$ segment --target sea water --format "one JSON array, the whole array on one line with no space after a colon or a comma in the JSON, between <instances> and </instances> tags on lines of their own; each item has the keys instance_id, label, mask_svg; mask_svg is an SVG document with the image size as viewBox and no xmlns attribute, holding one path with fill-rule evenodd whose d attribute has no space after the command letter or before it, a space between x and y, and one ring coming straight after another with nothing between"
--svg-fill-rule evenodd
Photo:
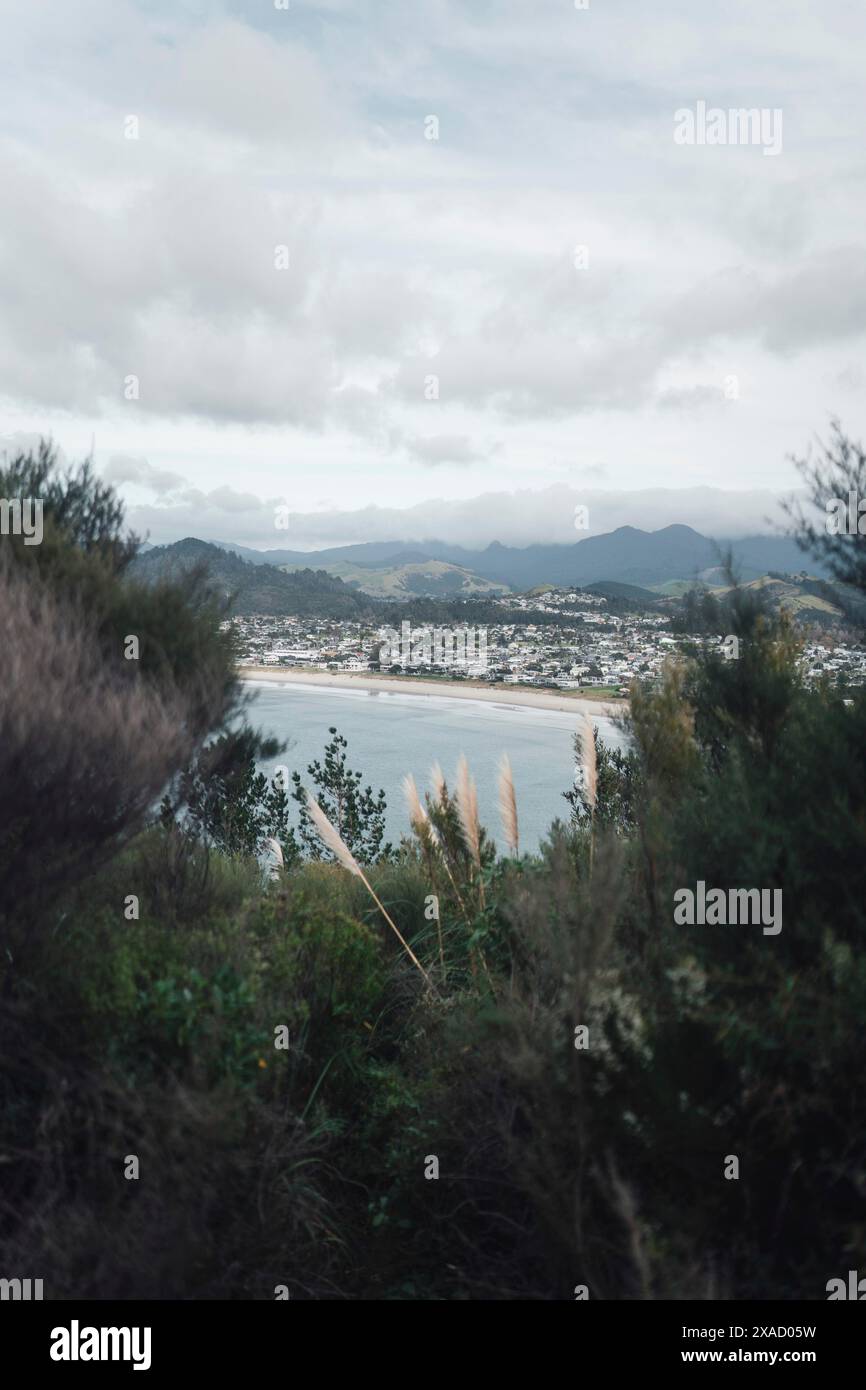
<instances>
[{"instance_id":1,"label":"sea water","mask_svg":"<svg viewBox=\"0 0 866 1390\"><path fill-rule=\"evenodd\" d=\"M254 726L289 745L283 754L260 767L271 775L278 764L300 773L305 786L314 789L305 769L314 758L321 761L332 725L347 739L347 767L362 772L362 786L386 792L388 838L396 845L410 830L401 784L406 773L413 774L421 794L430 786L430 767L439 762L450 786L454 785L457 758L464 752L477 785L480 820L501 849L505 849L498 809L498 763L503 752L509 755L516 789L521 850L535 852L555 819L567 820L571 809L562 796L574 783L574 735L581 723L578 714L444 696L361 690L249 681L244 687L255 696L247 716ZM624 736L608 716L590 715L605 744L624 746Z\"/></svg>"}]
</instances>

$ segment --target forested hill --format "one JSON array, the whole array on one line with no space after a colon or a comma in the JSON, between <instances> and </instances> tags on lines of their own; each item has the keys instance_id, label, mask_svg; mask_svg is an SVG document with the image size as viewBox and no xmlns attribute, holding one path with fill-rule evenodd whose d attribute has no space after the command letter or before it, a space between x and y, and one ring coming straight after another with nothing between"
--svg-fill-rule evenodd
<instances>
[{"instance_id":1,"label":"forested hill","mask_svg":"<svg viewBox=\"0 0 866 1390\"><path fill-rule=\"evenodd\" d=\"M254 565L215 545L193 538L187 538L171 545L156 547L138 555L130 567L130 576L152 583L171 578L198 565L206 565L210 582L215 592L231 600L230 611L235 614L272 614L276 616L319 616L358 621L382 619L383 605L320 570L307 569L286 573L270 565Z\"/></svg>"}]
</instances>

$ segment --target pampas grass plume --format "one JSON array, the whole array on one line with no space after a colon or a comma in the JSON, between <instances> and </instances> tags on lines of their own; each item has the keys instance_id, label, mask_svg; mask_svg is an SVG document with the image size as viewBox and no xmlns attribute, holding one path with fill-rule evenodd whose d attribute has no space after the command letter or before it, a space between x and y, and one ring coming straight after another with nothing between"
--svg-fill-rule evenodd
<instances>
[{"instance_id":1,"label":"pampas grass plume","mask_svg":"<svg viewBox=\"0 0 866 1390\"><path fill-rule=\"evenodd\" d=\"M585 773L585 787L587 800L591 812L594 813L597 796L597 771L596 754L593 727L589 717L585 715L582 718L582 731L580 738L582 765Z\"/></svg>"},{"instance_id":2,"label":"pampas grass plume","mask_svg":"<svg viewBox=\"0 0 866 1390\"><path fill-rule=\"evenodd\" d=\"M279 842L276 838L270 837L265 842L265 847L270 857L269 874L270 880L277 880L280 876L280 871L284 866L284 859L281 847Z\"/></svg>"},{"instance_id":3,"label":"pampas grass plume","mask_svg":"<svg viewBox=\"0 0 866 1390\"><path fill-rule=\"evenodd\" d=\"M519 834L516 795L510 761L507 754L503 754L499 766L499 804L503 828L507 844L516 857L519 853Z\"/></svg>"},{"instance_id":4,"label":"pampas grass plume","mask_svg":"<svg viewBox=\"0 0 866 1390\"><path fill-rule=\"evenodd\" d=\"M456 797L458 814L464 836L476 862L480 866L480 829L477 800L477 791L469 770L465 755L461 754L457 769Z\"/></svg>"},{"instance_id":5,"label":"pampas grass plume","mask_svg":"<svg viewBox=\"0 0 866 1390\"><path fill-rule=\"evenodd\" d=\"M438 762L434 762L431 769L431 782L433 790L433 797L434 803L442 805L446 788L445 778L441 768Z\"/></svg>"},{"instance_id":6,"label":"pampas grass plume","mask_svg":"<svg viewBox=\"0 0 866 1390\"><path fill-rule=\"evenodd\" d=\"M351 873L361 878L362 882L413 963L423 976L429 988L433 988L429 975L387 911L358 863L334 827L310 793L306 792L307 809L319 835L325 845L329 848L341 865Z\"/></svg>"},{"instance_id":7,"label":"pampas grass plume","mask_svg":"<svg viewBox=\"0 0 866 1390\"><path fill-rule=\"evenodd\" d=\"M403 780L402 786L409 812L410 823L418 835L424 834L428 821L427 812L421 803L414 777L408 773Z\"/></svg>"},{"instance_id":8,"label":"pampas grass plume","mask_svg":"<svg viewBox=\"0 0 866 1390\"><path fill-rule=\"evenodd\" d=\"M307 791L306 796L307 809L321 840L334 856L350 873L363 877L360 867L336 830L311 794Z\"/></svg>"}]
</instances>

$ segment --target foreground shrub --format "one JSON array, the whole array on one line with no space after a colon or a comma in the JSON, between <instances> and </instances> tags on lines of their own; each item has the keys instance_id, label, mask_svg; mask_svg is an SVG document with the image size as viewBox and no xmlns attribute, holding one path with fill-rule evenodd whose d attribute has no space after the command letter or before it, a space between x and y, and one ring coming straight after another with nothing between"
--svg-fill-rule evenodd
<instances>
[{"instance_id":1,"label":"foreground shrub","mask_svg":"<svg viewBox=\"0 0 866 1390\"><path fill-rule=\"evenodd\" d=\"M105 664L92 630L75 610L57 601L50 592L0 564L0 648L3 652L4 676L0 694L0 906L8 945L14 925L66 884L70 884L116 852L141 824L168 775L189 750L190 738L184 727L184 704L175 691L150 689L135 674Z\"/></svg>"}]
</instances>

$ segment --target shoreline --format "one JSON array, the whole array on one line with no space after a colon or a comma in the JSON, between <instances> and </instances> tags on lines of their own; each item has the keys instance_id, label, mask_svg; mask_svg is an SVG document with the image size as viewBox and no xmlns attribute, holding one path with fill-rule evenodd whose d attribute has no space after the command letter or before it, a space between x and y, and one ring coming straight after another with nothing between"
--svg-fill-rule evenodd
<instances>
[{"instance_id":1,"label":"shoreline","mask_svg":"<svg viewBox=\"0 0 866 1390\"><path fill-rule=\"evenodd\" d=\"M471 700L508 706L541 709L551 711L612 717L627 710L629 701L622 698L593 698L581 692L535 690L526 686L477 684L410 678L361 672L314 672L304 668L261 666L241 666L237 668L241 681L263 681L276 684L302 685L383 693L403 693L418 696L433 696Z\"/></svg>"}]
</instances>

